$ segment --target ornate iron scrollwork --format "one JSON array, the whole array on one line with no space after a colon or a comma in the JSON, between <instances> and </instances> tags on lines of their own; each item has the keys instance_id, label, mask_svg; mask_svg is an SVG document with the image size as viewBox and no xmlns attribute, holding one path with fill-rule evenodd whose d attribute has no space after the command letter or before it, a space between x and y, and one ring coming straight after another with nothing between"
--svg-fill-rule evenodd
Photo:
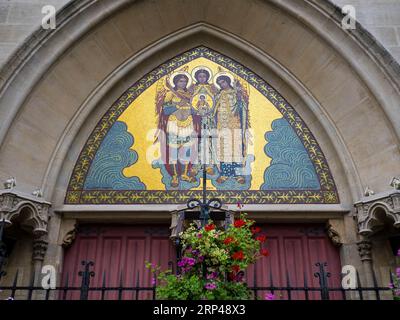
<instances>
[{"instance_id":1,"label":"ornate iron scrollwork","mask_svg":"<svg viewBox=\"0 0 400 320\"><path fill-rule=\"evenodd\" d=\"M187 206L190 210L191 209L195 208L201 205L201 201L197 199L190 199L189 201L188 199Z\"/></svg>"},{"instance_id":2,"label":"ornate iron scrollwork","mask_svg":"<svg viewBox=\"0 0 400 320\"><path fill-rule=\"evenodd\" d=\"M90 278L95 276L95 272L90 270L90 266L91 267L95 266L93 261L82 261L81 263L84 267L84 271L79 271L78 275L82 277L81 287L80 298L82 300L88 300L89 289L90 285Z\"/></svg>"},{"instance_id":3,"label":"ornate iron scrollwork","mask_svg":"<svg viewBox=\"0 0 400 320\"><path fill-rule=\"evenodd\" d=\"M214 198L210 199L209 199L207 203L208 206L213 208L216 209L220 209L222 206L222 201L221 203L220 199Z\"/></svg>"},{"instance_id":4,"label":"ornate iron scrollwork","mask_svg":"<svg viewBox=\"0 0 400 320\"><path fill-rule=\"evenodd\" d=\"M319 280L319 284L321 288L321 296L322 300L329 300L329 295L328 278L332 276L330 272L326 272L325 269L328 265L327 266L327 262L321 263L322 262L318 262L314 265L319 268L319 272L314 272L314 277L318 278Z\"/></svg>"}]
</instances>

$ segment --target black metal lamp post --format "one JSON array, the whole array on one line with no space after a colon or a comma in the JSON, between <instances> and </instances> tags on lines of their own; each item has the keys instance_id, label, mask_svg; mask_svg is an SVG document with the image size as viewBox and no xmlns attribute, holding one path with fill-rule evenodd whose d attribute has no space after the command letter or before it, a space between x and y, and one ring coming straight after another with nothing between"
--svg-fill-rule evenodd
<instances>
[{"instance_id":1,"label":"black metal lamp post","mask_svg":"<svg viewBox=\"0 0 400 320\"><path fill-rule=\"evenodd\" d=\"M207 199L207 166L206 155L207 157L206 149L207 145L205 139L201 150L203 154L202 165L202 170L203 174L202 179L202 199L190 199L187 203L187 208L179 211L186 213L186 209L191 209L200 208L200 214L198 218L201 222L203 228L207 223L210 218L210 213L214 210L218 210L221 212L225 213L225 221L226 219L226 213L231 214L231 212L227 210L222 209L222 203L220 199L216 198ZM201 144L201 134L198 137L198 143L199 149ZM203 132L207 132L206 124L203 124ZM210 144L213 137L210 135L207 137ZM194 216L190 217L185 214L185 219L189 218L194 220ZM221 220L217 216L215 220Z\"/></svg>"},{"instance_id":2,"label":"black metal lamp post","mask_svg":"<svg viewBox=\"0 0 400 320\"><path fill-rule=\"evenodd\" d=\"M177 229L175 242L177 253L177 259L180 260L181 252L179 234L183 229L183 224L185 220L200 220L203 228L208 222L211 219L215 221L225 221L225 228L227 228L231 220L233 212L222 208L222 203L220 199L216 198L207 199L207 175L206 168L207 170L206 157L206 143L203 143L203 154L202 169L203 173L202 190L202 195L201 199L194 198L187 201L186 208L176 211L175 214L178 214L178 221L176 231ZM200 147L201 139L201 135L198 136ZM196 207L200 209L199 211L195 211ZM212 135L207 137L211 139ZM203 129L207 129L204 126Z\"/></svg>"},{"instance_id":3,"label":"black metal lamp post","mask_svg":"<svg viewBox=\"0 0 400 320\"><path fill-rule=\"evenodd\" d=\"M212 209L219 209L225 211L221 209L222 207L222 203L220 199L214 198L207 200L207 171L206 173L207 166L206 155L207 157L206 148L207 144L205 139L201 150L203 155L202 164L203 177L202 186L202 200L196 199L190 199L187 203L187 209L193 209L199 206L200 210L200 214L199 218L201 222L203 228L207 223L210 218L210 213ZM198 137L198 144L200 148L201 142L201 134ZM203 132L207 132L207 129L204 123L203 125ZM210 135L206 138L208 138L210 144L213 137Z\"/></svg>"}]
</instances>

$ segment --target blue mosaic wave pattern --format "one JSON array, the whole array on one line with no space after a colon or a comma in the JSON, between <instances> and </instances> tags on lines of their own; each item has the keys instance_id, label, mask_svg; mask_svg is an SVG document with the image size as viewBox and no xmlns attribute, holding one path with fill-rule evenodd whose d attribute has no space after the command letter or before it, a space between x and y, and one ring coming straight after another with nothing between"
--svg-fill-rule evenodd
<instances>
[{"instance_id":1,"label":"blue mosaic wave pattern","mask_svg":"<svg viewBox=\"0 0 400 320\"><path fill-rule=\"evenodd\" d=\"M270 166L264 171L264 182L261 186L261 190L296 190L300 189L315 190L319 190L320 186L318 176L306 150L300 139L290 125L286 119L281 118L273 121L272 126L272 131L266 133L265 136L267 143L264 149L265 153L272 159Z\"/></svg>"},{"instance_id":2,"label":"blue mosaic wave pattern","mask_svg":"<svg viewBox=\"0 0 400 320\"><path fill-rule=\"evenodd\" d=\"M137 162L138 158L137 152L130 150L131 147L134 143L134 137L127 131L127 127L125 123L118 121L116 121L102 142L91 165L85 184L85 189L98 189L125 190L145 190L146 186L142 183L138 177L131 177L129 178L123 175L122 170Z\"/></svg>"}]
</instances>

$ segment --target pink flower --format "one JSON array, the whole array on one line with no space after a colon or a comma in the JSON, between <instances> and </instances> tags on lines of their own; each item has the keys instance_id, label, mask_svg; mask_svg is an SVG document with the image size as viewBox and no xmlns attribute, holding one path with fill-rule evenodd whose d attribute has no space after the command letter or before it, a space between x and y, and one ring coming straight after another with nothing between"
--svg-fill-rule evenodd
<instances>
[{"instance_id":1,"label":"pink flower","mask_svg":"<svg viewBox=\"0 0 400 320\"><path fill-rule=\"evenodd\" d=\"M399 279L400 277L400 267L396 268L396 275Z\"/></svg>"},{"instance_id":2,"label":"pink flower","mask_svg":"<svg viewBox=\"0 0 400 320\"><path fill-rule=\"evenodd\" d=\"M198 233L197 237L200 238L202 238L202 234L200 233Z\"/></svg>"},{"instance_id":3,"label":"pink flower","mask_svg":"<svg viewBox=\"0 0 400 320\"><path fill-rule=\"evenodd\" d=\"M275 296L273 293L267 293L265 296L265 300L275 300L276 297Z\"/></svg>"},{"instance_id":4,"label":"pink flower","mask_svg":"<svg viewBox=\"0 0 400 320\"><path fill-rule=\"evenodd\" d=\"M210 280L216 279L218 275L218 273L216 272L212 272L212 273L207 275L207 279Z\"/></svg>"},{"instance_id":5,"label":"pink flower","mask_svg":"<svg viewBox=\"0 0 400 320\"><path fill-rule=\"evenodd\" d=\"M207 283L205 286L206 289L208 290L212 290L216 289L216 284L212 283Z\"/></svg>"},{"instance_id":6,"label":"pink flower","mask_svg":"<svg viewBox=\"0 0 400 320\"><path fill-rule=\"evenodd\" d=\"M234 280L236 282L242 282L244 278L244 273L243 271L239 271L233 278L232 280Z\"/></svg>"},{"instance_id":7,"label":"pink flower","mask_svg":"<svg viewBox=\"0 0 400 320\"><path fill-rule=\"evenodd\" d=\"M393 283L389 283L388 287L391 289L394 289L394 284Z\"/></svg>"},{"instance_id":8,"label":"pink flower","mask_svg":"<svg viewBox=\"0 0 400 320\"><path fill-rule=\"evenodd\" d=\"M193 266L195 263L195 259L188 257L183 257L178 263L178 265L179 267L183 267L187 265L189 266Z\"/></svg>"},{"instance_id":9,"label":"pink flower","mask_svg":"<svg viewBox=\"0 0 400 320\"><path fill-rule=\"evenodd\" d=\"M398 249L397 253L397 257L398 255L400 258L400 249Z\"/></svg>"},{"instance_id":10,"label":"pink flower","mask_svg":"<svg viewBox=\"0 0 400 320\"><path fill-rule=\"evenodd\" d=\"M151 281L151 285L154 286L156 285L156 279L153 277Z\"/></svg>"}]
</instances>

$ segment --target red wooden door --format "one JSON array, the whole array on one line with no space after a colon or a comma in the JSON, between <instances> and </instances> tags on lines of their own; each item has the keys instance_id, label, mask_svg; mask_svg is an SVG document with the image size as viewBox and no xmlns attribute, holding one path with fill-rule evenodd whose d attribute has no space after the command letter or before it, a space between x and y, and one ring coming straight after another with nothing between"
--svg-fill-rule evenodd
<instances>
[{"instance_id":1,"label":"red wooden door","mask_svg":"<svg viewBox=\"0 0 400 320\"><path fill-rule=\"evenodd\" d=\"M146 260L161 266L163 270L170 268L169 262L175 262L175 251L169 238L169 227L164 225L124 226L89 225L80 227L76 238L72 246L66 250L65 255L62 282L64 286L68 278L68 286L80 287L82 279L78 274L82 268L81 261L94 261L94 267L90 269L95 272L95 276L90 279L90 287L102 287L104 282L106 287L118 287L121 281L124 287L134 287L138 285L142 287L152 287L152 275L145 266ZM118 299L118 291L109 291L104 294L104 299ZM122 299L136 299L136 292L123 292ZM151 299L152 292L139 292L138 299ZM67 293L66 299L79 299L79 291ZM101 299L101 291L94 292L90 291L89 299Z\"/></svg>"},{"instance_id":2,"label":"red wooden door","mask_svg":"<svg viewBox=\"0 0 400 320\"><path fill-rule=\"evenodd\" d=\"M329 287L339 288L341 283L340 277L341 267L339 253L338 249L332 244L325 232L323 225L313 224L268 224L266 225L259 225L267 236L267 240L265 247L269 249L270 253L270 257L259 260L255 266L250 267L246 275L247 280L249 287L287 287L289 282L291 287L304 287L306 283L308 287L314 287L319 288L319 279L313 275L320 270L314 265L318 262L327 262L326 270L331 273L331 277L327 279ZM291 299L306 299L305 291L293 291L291 294ZM309 291L309 300L321 299L321 293L318 291ZM287 291L275 291L276 299L288 299L288 295ZM330 299L341 299L341 292L330 292ZM259 291L258 297L262 300L269 291Z\"/></svg>"},{"instance_id":3,"label":"red wooden door","mask_svg":"<svg viewBox=\"0 0 400 320\"><path fill-rule=\"evenodd\" d=\"M104 277L106 287L119 287L121 278L123 286L133 287L138 284L142 287L151 287L151 274L145 267L145 260L162 266L163 271L169 267L169 261L175 262L175 250L169 238L169 226L157 225L117 226L92 225L81 227L76 239L71 247L66 251L65 255L62 285L65 284L68 275L68 286L80 287L82 278L77 275L82 268L81 260L94 261L95 276L91 280L91 287L102 287ZM249 286L266 287L286 287L289 281L291 287L304 287L306 280L308 287L319 287L318 279L313 274L319 270L314 263L321 262L327 262L327 269L331 274L328 283L330 287L340 287L340 262L338 249L334 247L326 235L323 225L309 224L265 224L260 226L268 238L266 245L270 252L270 257L258 261L254 267L249 268L246 277ZM292 292L291 299L305 299L304 291ZM123 292L122 299L136 299L136 292ZM117 299L119 294L116 290L105 294L105 299ZM287 299L288 295L286 291L275 291L277 299ZM138 299L148 299L152 298L152 293L140 292ZM101 292L91 292L88 299L101 299ZM321 292L309 292L309 299L320 299ZM79 291L67 294L67 299L79 299ZM330 293L330 299L340 299L340 293ZM259 291L258 296L262 300L267 291Z\"/></svg>"}]
</instances>

